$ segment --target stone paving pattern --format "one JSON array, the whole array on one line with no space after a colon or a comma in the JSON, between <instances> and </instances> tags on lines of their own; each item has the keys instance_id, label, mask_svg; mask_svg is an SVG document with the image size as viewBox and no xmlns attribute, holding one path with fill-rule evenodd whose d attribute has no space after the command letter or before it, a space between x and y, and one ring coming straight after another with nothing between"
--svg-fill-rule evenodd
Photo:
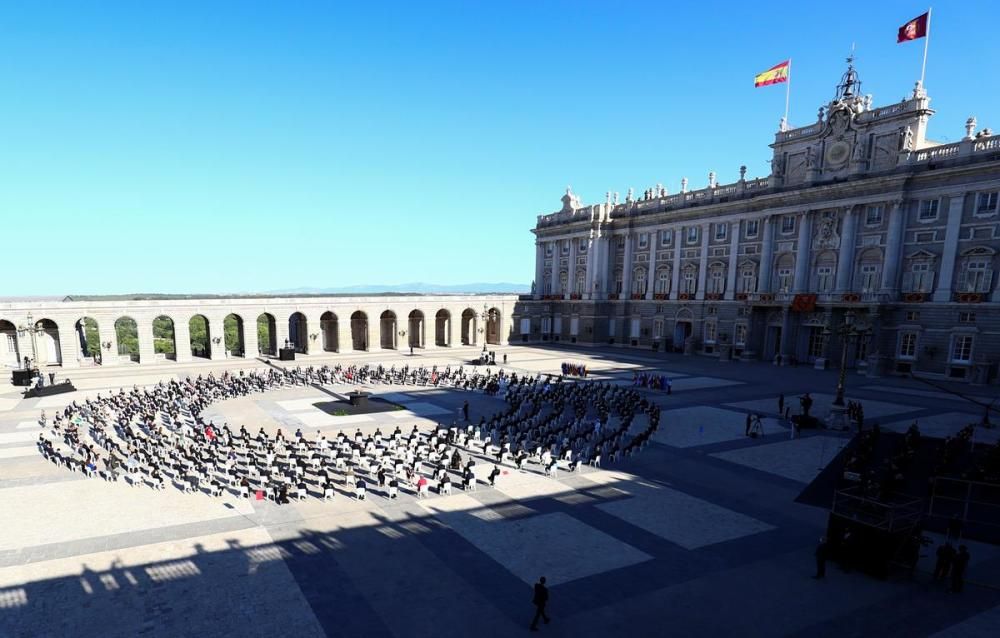
<instances>
[{"instance_id":1,"label":"stone paving pattern","mask_svg":"<svg viewBox=\"0 0 1000 638\"><path fill-rule=\"evenodd\" d=\"M109 484L49 465L34 451L39 411L114 388L244 365L243 361L164 366L162 374L125 368L73 372L79 393L24 401L13 387L0 385L0 636L510 636L525 633L531 616L531 582L544 573L551 584L550 624L542 632L558 636L936 636L948 638L994 635L1000 613L1000 549L971 543L970 584L963 595L949 595L928 581L926 558L915 581L880 582L832 567L825 582L812 581L814 547L825 526L826 513L793 500L847 439L837 432L806 432L796 440L774 412L779 391L794 408L799 393L813 392L817 414L831 401L836 373L611 349L508 348L511 371L555 373L563 360L587 363L593 377L627 383L634 370L659 370L673 378L673 394L649 393L663 409L660 433L640 455L616 464L548 477L507 467L496 487L417 500L408 493L391 502L374 490L361 502L340 493L330 502L311 499L286 506ZM466 398L474 417L499 409L498 399L453 391L388 387L375 390L406 410L338 418L315 406L333 399L315 388L289 389L213 405L205 416L250 428L367 431L451 421ZM945 434L979 418L974 406L909 381L848 376L848 398L864 401L868 417L891 429L905 429L915 419L929 432ZM359 355L328 360L453 365L472 358L474 350L456 349L413 356ZM747 411L763 413L764 437L752 440L742 436ZM989 388L973 393L991 398Z\"/></svg>"}]
</instances>

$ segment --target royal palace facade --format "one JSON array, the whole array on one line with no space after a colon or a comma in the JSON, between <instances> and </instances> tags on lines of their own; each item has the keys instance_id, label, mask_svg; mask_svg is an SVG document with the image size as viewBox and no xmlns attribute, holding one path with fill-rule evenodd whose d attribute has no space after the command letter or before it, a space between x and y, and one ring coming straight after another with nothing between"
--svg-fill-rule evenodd
<instances>
[{"instance_id":1,"label":"royal palace facade","mask_svg":"<svg viewBox=\"0 0 1000 638\"><path fill-rule=\"evenodd\" d=\"M536 228L536 265L533 295L521 299L512 318L512 341L605 344L732 358L837 366L841 361L870 375L911 374L995 384L1000 343L1000 293L994 273L1000 248L1000 137L968 118L961 141L943 144L927 138L931 101L919 85L908 99L878 108L863 94L855 71L849 67L829 104L820 109L816 121L805 127L779 130L774 137L771 176L748 180L742 167L737 183L718 184L710 172L707 187L689 191L686 178L675 195L658 186L623 199L608 193L605 202L584 206L568 188L560 211L538 217Z\"/></svg>"}]
</instances>

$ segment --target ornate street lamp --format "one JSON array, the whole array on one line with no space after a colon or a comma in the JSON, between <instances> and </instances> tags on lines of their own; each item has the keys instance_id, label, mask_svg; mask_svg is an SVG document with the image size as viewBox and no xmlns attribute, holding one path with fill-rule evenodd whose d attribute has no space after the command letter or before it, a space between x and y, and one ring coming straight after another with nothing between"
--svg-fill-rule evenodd
<instances>
[{"instance_id":1,"label":"ornate street lamp","mask_svg":"<svg viewBox=\"0 0 1000 638\"><path fill-rule=\"evenodd\" d=\"M44 332L44 328L36 324L34 320L33 315L29 313L26 317L27 323L26 325L23 324L17 327L17 331L19 336L23 337L28 334L31 334L32 352L32 363L37 364L37 355L38 351L37 344L37 335Z\"/></svg>"},{"instance_id":2,"label":"ornate street lamp","mask_svg":"<svg viewBox=\"0 0 1000 638\"><path fill-rule=\"evenodd\" d=\"M841 357L835 398L832 404L827 421L831 428L848 429L847 409L844 398L847 366L848 349L851 342L859 338L867 339L871 334L871 328L859 329L855 322L855 313L849 310L845 313L843 323L837 326L832 330L827 326L823 332L824 337L828 339L835 333L840 336L841 344Z\"/></svg>"},{"instance_id":3,"label":"ornate street lamp","mask_svg":"<svg viewBox=\"0 0 1000 638\"><path fill-rule=\"evenodd\" d=\"M483 344L482 353L487 351L486 337L487 333L486 327L489 321L492 317L492 314L488 308L487 304L484 303L482 312L480 316L481 324L477 331L481 336Z\"/></svg>"}]
</instances>

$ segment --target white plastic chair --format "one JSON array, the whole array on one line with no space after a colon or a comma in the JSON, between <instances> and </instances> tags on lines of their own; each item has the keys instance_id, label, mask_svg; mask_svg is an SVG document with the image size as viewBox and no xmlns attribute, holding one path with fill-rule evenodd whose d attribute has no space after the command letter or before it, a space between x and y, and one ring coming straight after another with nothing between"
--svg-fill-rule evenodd
<instances>
[{"instance_id":1,"label":"white plastic chair","mask_svg":"<svg viewBox=\"0 0 1000 638\"><path fill-rule=\"evenodd\" d=\"M357 500L365 500L366 496L366 488L360 486L355 488L355 495Z\"/></svg>"}]
</instances>

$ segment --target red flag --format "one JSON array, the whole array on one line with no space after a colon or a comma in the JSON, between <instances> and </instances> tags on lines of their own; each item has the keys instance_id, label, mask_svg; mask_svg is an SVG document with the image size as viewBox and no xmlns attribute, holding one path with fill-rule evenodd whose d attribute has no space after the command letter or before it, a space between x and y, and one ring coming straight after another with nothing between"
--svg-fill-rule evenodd
<instances>
[{"instance_id":1,"label":"red flag","mask_svg":"<svg viewBox=\"0 0 1000 638\"><path fill-rule=\"evenodd\" d=\"M911 20L898 29L897 43L901 43L925 37L927 36L929 13L925 13Z\"/></svg>"}]
</instances>

